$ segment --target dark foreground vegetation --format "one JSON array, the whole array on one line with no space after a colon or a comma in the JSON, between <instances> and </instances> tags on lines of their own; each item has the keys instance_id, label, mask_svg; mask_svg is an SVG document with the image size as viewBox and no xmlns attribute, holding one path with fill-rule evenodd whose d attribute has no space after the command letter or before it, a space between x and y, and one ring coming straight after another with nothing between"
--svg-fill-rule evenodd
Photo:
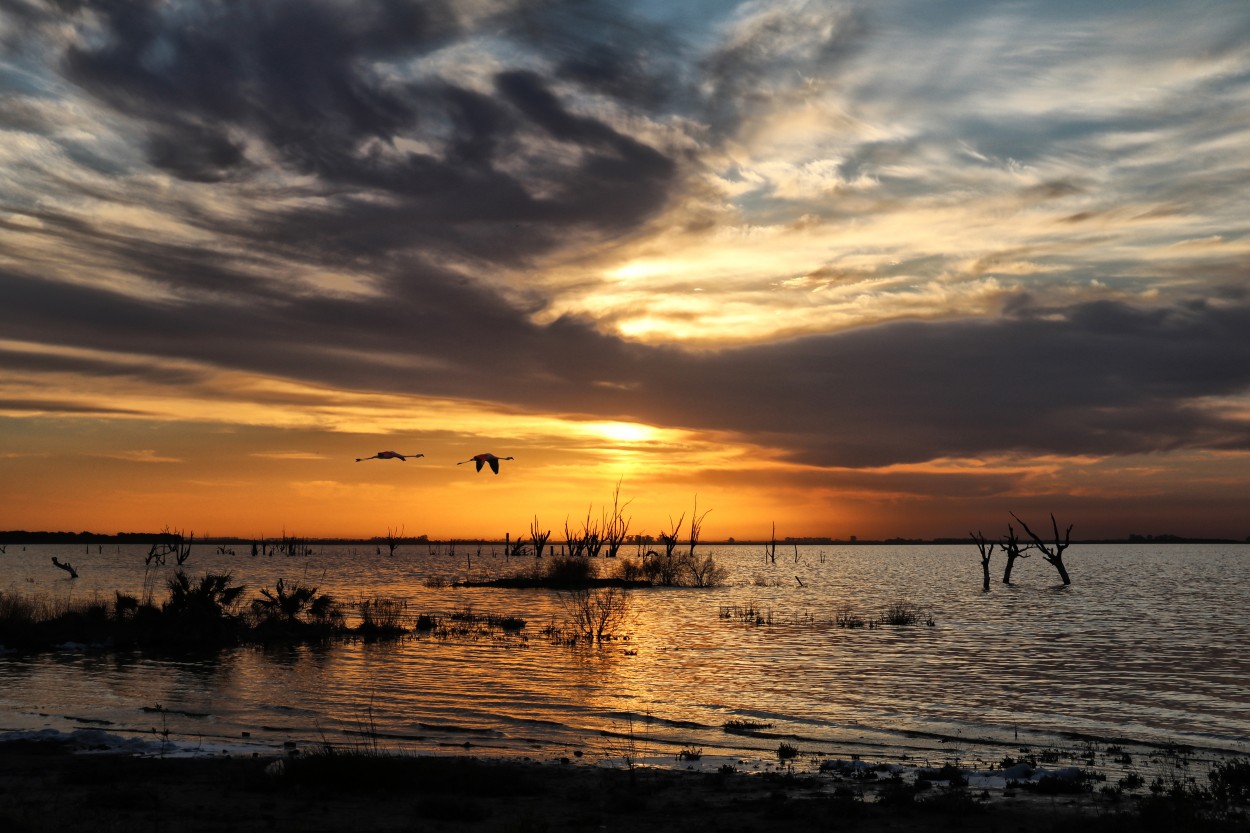
<instances>
[{"instance_id":1,"label":"dark foreground vegetation","mask_svg":"<svg viewBox=\"0 0 1250 833\"><path fill-rule=\"evenodd\" d=\"M412 613L402 599L376 598L345 603L315 586L278 580L273 587L263 587L249 601L246 586L235 583L231 573L190 574L184 567L190 557L195 536L167 530L152 542L145 560L145 592L141 597L116 591L112 597L60 603L0 590L0 650L41 651L71 643L117 649L141 649L183 653L226 648L246 643L305 642L342 638L387 639L414 633L441 636L487 635L492 632L517 635L526 625L515 617L477 616L467 611L451 614ZM474 583L491 586L552 589L559 593L568 618L545 628L542 634L557 643L602 642L616 638L630 610L627 590L654 587L709 587L724 583L726 572L711 555L697 554L700 515L692 522L686 547L678 551L680 519L663 538L663 551L649 550L633 558L616 556L630 526L617 494L602 523L587 520L579 534L567 528L561 552L546 548L550 533L533 524L530 538L508 543L507 556L527 559L531 565L510 577ZM285 535L272 545L272 552L294 558L309 553L306 540ZM165 582L166 597L158 602L152 584L156 571L172 561L178 568ZM52 564L77 579L75 566L52 557ZM270 541L252 547L252 555L270 555ZM388 547L393 555L398 539L391 532ZM445 586L443 579L431 578L426 585Z\"/></svg>"},{"instance_id":2,"label":"dark foreground vegetation","mask_svg":"<svg viewBox=\"0 0 1250 833\"><path fill-rule=\"evenodd\" d=\"M520 617L479 613L466 609L448 613L414 612L402 599L372 598L345 603L311 585L280 580L246 600L247 587L234 583L232 575L206 572L197 578L179 567L166 581L166 597L159 602L151 590L142 598L116 591L111 598L61 601L0 591L0 650L31 652L55 648L69 644L116 650L139 649L171 653L217 650L250 643L316 642L337 639L396 639L409 635L437 637L524 637L526 622ZM539 634L557 644L597 643L615 639L627 620L630 600L626 589L653 586L648 579L599 578L595 564L584 557L560 556L546 558L513 586L557 589L566 616L563 622L549 622ZM706 570L693 572L698 586L724 574L711 561ZM659 577L669 586L683 584L682 574Z\"/></svg>"},{"instance_id":3,"label":"dark foreground vegetation","mask_svg":"<svg viewBox=\"0 0 1250 833\"><path fill-rule=\"evenodd\" d=\"M245 586L233 584L232 575L206 573L196 578L179 569L166 582L167 597L162 601L116 592L111 599L99 598L56 603L39 597L0 592L0 646L10 650L38 650L69 643L122 649L137 648L189 650L222 648L250 641L311 640L326 639L338 635L384 633L394 625L383 617L389 605L381 599L360 603L360 623L348 628L341 603L312 586L278 580L273 588L264 588L248 603L244 603Z\"/></svg>"},{"instance_id":4,"label":"dark foreground vegetation","mask_svg":"<svg viewBox=\"0 0 1250 833\"><path fill-rule=\"evenodd\" d=\"M0 744L0 829L16 833L74 830L291 831L465 831L469 833L562 833L566 831L783 831L850 830L868 833L908 830L1012 831L1035 833L1086 831L1247 831L1244 780L1241 794L1163 794L1116 802L1096 793L1080 796L990 795L958 786L923 785L919 782L857 781L827 773L801 775L785 770L749 775L725 766L714 772L595 767L567 759L544 762L482 760L468 757L391 754L365 749L324 749L282 759L216 757L191 759L135 758L109 754L76 755L57 743L19 742Z\"/></svg>"}]
</instances>

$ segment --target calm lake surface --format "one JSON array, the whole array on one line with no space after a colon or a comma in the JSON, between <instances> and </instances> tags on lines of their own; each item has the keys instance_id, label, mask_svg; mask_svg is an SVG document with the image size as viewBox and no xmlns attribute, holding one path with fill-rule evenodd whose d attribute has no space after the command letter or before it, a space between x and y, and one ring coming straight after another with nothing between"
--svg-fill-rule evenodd
<instances>
[{"instance_id":1,"label":"calm lake surface","mask_svg":"<svg viewBox=\"0 0 1250 833\"><path fill-rule=\"evenodd\" d=\"M722 588L633 590L626 638L593 648L555 645L539 631L567 615L555 591L438 587L437 583L520 573L534 560L502 557L502 548L403 546L393 557L370 546L316 546L300 557L219 554L210 545L197 545L185 567L191 575L230 571L250 600L281 578L316 585L345 602L381 596L403 601L410 616L465 611L522 617L528 624L519 636L471 639L414 636L380 644L355 641L277 649L246 647L201 660L173 660L73 646L35 656L0 654L0 732L97 728L122 738L165 739L181 748L233 753L361 742L360 730L375 732L388 747L556 758L577 754L594 761L629 757L671 762L682 748L702 749L706 760L765 766L783 740L806 753L869 760L997 760L1020 749L1116 743L1145 748L1174 744L1238 754L1250 752L1250 585L1246 575L1250 545L1073 545L1064 555L1074 582L1066 590L1040 556L1016 563L1013 587L998 583L1004 561L996 555L992 590L982 593L979 556L972 543L962 546L808 546L779 551L773 564L760 546L700 546L729 571ZM150 589L160 601L173 565L145 571L146 546L10 546L0 557L0 590L62 602ZM920 606L934 624L847 629L833 623L840 612L873 619L898 600ZM721 727L736 719L768 724L764 738L726 734ZM49 563L53 555L81 572L75 582ZM747 607L759 611L763 625L736 615Z\"/></svg>"}]
</instances>

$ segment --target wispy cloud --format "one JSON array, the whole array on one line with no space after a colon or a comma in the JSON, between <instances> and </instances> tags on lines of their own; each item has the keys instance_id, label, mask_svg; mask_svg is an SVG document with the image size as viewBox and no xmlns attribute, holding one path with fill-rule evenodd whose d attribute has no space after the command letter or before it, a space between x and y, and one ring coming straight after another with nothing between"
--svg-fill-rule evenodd
<instances>
[{"instance_id":1,"label":"wispy cloud","mask_svg":"<svg viewBox=\"0 0 1250 833\"><path fill-rule=\"evenodd\" d=\"M131 462L144 463L157 463L164 464L185 462L181 459L175 457L163 456L153 449L141 449L137 450L130 450L113 453L100 453L99 456Z\"/></svg>"},{"instance_id":2,"label":"wispy cloud","mask_svg":"<svg viewBox=\"0 0 1250 833\"><path fill-rule=\"evenodd\" d=\"M250 456L266 459L299 461L304 460L323 460L327 459L326 455L309 452L294 451L254 452Z\"/></svg>"}]
</instances>

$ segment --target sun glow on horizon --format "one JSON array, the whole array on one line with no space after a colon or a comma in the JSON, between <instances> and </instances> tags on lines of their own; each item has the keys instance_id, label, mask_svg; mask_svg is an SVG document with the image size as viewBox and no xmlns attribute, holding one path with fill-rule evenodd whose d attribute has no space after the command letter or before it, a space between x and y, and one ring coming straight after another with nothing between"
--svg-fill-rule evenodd
<instances>
[{"instance_id":1,"label":"sun glow on horizon","mask_svg":"<svg viewBox=\"0 0 1250 833\"><path fill-rule=\"evenodd\" d=\"M637 423L617 422L595 422L582 425L585 430L614 442L631 443L643 443L655 440L666 434L676 433L662 430L651 426Z\"/></svg>"}]
</instances>

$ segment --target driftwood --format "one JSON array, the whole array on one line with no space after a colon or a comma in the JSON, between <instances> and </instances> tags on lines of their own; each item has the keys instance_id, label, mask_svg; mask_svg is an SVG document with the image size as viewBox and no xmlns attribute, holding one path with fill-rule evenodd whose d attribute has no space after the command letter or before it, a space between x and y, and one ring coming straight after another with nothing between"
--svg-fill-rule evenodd
<instances>
[{"instance_id":1,"label":"driftwood","mask_svg":"<svg viewBox=\"0 0 1250 833\"><path fill-rule=\"evenodd\" d=\"M78 578L78 574L75 568L68 562L60 562L54 555L51 559L52 563L59 568L64 570L70 574L70 578L74 579Z\"/></svg>"}]
</instances>

